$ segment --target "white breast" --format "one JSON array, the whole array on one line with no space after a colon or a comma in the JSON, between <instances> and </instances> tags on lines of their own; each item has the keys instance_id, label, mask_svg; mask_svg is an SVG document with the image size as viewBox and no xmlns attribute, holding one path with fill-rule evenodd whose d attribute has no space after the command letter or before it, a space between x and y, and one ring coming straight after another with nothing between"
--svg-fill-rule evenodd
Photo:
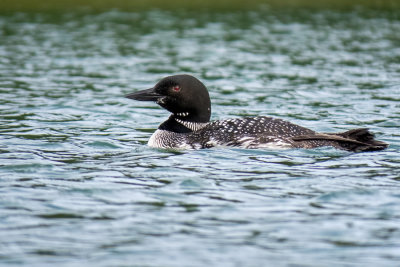
<instances>
[{"instance_id":1,"label":"white breast","mask_svg":"<svg viewBox=\"0 0 400 267\"><path fill-rule=\"evenodd\" d=\"M157 129L152 135L148 141L148 146L156 148L160 148L164 147L162 145L163 136L167 135L164 133L167 131L163 130L159 130Z\"/></svg>"},{"instance_id":2,"label":"white breast","mask_svg":"<svg viewBox=\"0 0 400 267\"><path fill-rule=\"evenodd\" d=\"M152 135L149 140L148 142L148 146L155 148L165 148L186 149L191 149L194 147L184 142L185 138L184 139L185 134L176 133L164 130L161 130L157 129Z\"/></svg>"}]
</instances>

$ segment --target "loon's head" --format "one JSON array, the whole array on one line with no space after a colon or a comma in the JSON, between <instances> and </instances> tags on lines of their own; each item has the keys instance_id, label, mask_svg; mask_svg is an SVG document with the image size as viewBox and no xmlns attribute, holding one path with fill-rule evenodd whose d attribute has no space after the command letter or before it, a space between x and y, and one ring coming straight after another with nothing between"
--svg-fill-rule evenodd
<instances>
[{"instance_id":1,"label":"loon's head","mask_svg":"<svg viewBox=\"0 0 400 267\"><path fill-rule=\"evenodd\" d=\"M197 122L209 122L211 114L211 104L209 95L207 89L204 84L194 77L189 75L175 75L166 77L161 80L152 88L132 93L124 96L128 98L141 101L153 101L172 113L174 117L184 121Z\"/></svg>"}]
</instances>

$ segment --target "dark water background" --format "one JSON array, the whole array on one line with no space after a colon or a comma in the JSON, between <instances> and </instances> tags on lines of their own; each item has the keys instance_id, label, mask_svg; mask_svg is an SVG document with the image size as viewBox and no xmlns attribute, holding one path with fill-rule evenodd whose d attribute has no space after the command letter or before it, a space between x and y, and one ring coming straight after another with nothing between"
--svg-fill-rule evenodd
<instances>
[{"instance_id":1,"label":"dark water background","mask_svg":"<svg viewBox=\"0 0 400 267\"><path fill-rule=\"evenodd\" d=\"M400 16L396 12L356 9L351 11L297 10L276 10L263 8L257 11L215 12L168 11L124 12L8 13L0 16L0 265L9 266L346 266L398 266L400 262ZM179 73L189 73L201 79L209 88L213 104L213 120L250 115L267 115L282 118L319 131L333 132L368 126L380 140L390 143L388 150L369 153L350 153L329 148L310 150L252 150L229 148L178 152L151 149L146 146L148 137L169 114L152 103L135 102L122 97L126 93L150 87L162 77Z\"/></svg>"}]
</instances>

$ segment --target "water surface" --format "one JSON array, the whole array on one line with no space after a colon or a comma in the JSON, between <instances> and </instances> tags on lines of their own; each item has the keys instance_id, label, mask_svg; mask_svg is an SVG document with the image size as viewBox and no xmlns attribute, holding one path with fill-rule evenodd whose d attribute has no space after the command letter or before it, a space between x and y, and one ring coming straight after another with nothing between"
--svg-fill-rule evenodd
<instances>
[{"instance_id":1,"label":"water surface","mask_svg":"<svg viewBox=\"0 0 400 267\"><path fill-rule=\"evenodd\" d=\"M13 13L0 15L0 264L35 266L266 266L395 266L400 261L400 162L399 158L400 138L400 17L394 13L361 9L347 12L306 10L286 11L265 8L257 11L229 12L151 11L145 12L63 13ZM209 88L213 106L212 119L262 115L279 117L319 131L332 132L367 126L382 140L391 144L384 152L352 153L326 148L310 150L251 150L232 148L216 148L207 150L169 151L147 148L146 143L151 134L169 114L154 104L123 99L123 94L153 86L162 77L179 73L189 73L201 79Z\"/></svg>"}]
</instances>

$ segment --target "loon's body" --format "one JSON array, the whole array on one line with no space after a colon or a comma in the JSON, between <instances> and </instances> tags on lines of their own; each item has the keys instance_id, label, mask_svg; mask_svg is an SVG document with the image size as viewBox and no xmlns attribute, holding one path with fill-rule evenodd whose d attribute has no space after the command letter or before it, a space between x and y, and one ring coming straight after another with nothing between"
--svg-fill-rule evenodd
<instances>
[{"instance_id":1,"label":"loon's body","mask_svg":"<svg viewBox=\"0 0 400 267\"><path fill-rule=\"evenodd\" d=\"M330 146L340 149L351 151L367 151L380 150L387 147L386 143L375 140L370 132L364 128L351 130L341 133L319 133L314 131L283 120L264 116L240 118L214 121L210 122L211 110L211 103L207 89L198 79L189 75L176 75L164 78L152 88L126 95L127 98L143 101L154 101L158 104L172 113L168 120L161 124L149 140L148 145L152 147L161 148L193 149L208 148L219 146L231 146L247 148L313 148L325 146Z\"/></svg>"}]
</instances>

